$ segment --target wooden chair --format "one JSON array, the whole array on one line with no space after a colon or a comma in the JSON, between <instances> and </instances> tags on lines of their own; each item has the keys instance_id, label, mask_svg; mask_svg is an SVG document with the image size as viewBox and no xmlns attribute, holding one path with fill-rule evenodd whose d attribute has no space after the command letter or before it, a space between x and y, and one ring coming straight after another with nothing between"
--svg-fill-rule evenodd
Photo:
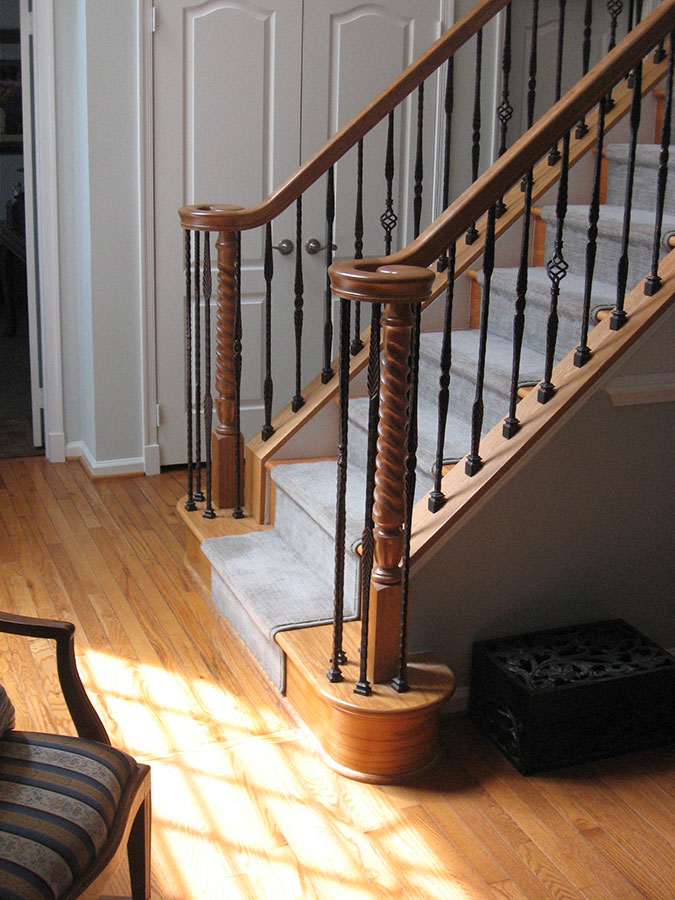
<instances>
[{"instance_id":1,"label":"wooden chair","mask_svg":"<svg viewBox=\"0 0 675 900\"><path fill-rule=\"evenodd\" d=\"M10 727L0 737L0 896L5 900L42 900L43 896L60 900L92 900L99 897L127 850L133 900L150 900L150 831L151 811L150 768L111 746L104 726L89 699L77 671L74 652L74 626L70 623L0 613L0 632L55 640L59 681L78 736L61 736L13 730L13 708L2 690Z\"/></svg>"}]
</instances>

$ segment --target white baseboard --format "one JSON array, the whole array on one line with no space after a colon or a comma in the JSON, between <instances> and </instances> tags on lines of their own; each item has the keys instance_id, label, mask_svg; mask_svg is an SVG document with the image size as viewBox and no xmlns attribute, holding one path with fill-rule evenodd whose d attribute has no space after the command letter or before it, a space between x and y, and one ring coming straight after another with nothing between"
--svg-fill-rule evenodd
<instances>
[{"instance_id":1,"label":"white baseboard","mask_svg":"<svg viewBox=\"0 0 675 900\"><path fill-rule=\"evenodd\" d=\"M66 456L70 458L79 458L87 471L91 478L136 474L143 475L145 462L142 457L112 460L98 461L94 458L89 449L83 442L72 442L66 445Z\"/></svg>"},{"instance_id":2,"label":"white baseboard","mask_svg":"<svg viewBox=\"0 0 675 900\"><path fill-rule=\"evenodd\" d=\"M145 475L156 475L160 473L160 451L159 444L151 444L144 447L144 471Z\"/></svg>"},{"instance_id":3,"label":"white baseboard","mask_svg":"<svg viewBox=\"0 0 675 900\"><path fill-rule=\"evenodd\" d=\"M67 450L65 440L65 435L62 431L55 433L48 433L46 439L46 453L47 459L51 462L62 462L66 460Z\"/></svg>"}]
</instances>

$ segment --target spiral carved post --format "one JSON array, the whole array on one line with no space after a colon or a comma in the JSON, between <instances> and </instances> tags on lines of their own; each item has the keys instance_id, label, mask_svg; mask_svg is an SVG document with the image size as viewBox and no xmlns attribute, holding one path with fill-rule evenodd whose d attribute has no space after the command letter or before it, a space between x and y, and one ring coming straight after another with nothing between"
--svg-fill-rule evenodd
<instances>
[{"instance_id":1,"label":"spiral carved post","mask_svg":"<svg viewBox=\"0 0 675 900\"><path fill-rule=\"evenodd\" d=\"M212 433L213 485L214 505L220 508L231 508L237 506L235 470L235 463L238 443L236 425L236 406L235 363L233 349L236 306L236 231L219 231L216 242L218 274L216 330L215 379L215 407L219 423Z\"/></svg>"}]
</instances>

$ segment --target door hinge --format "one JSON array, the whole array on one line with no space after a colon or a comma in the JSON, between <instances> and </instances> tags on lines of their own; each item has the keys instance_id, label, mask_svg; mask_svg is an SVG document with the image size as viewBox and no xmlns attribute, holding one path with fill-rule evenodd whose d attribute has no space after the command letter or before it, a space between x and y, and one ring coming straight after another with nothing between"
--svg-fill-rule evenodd
<instances>
[{"instance_id":1,"label":"door hinge","mask_svg":"<svg viewBox=\"0 0 675 900\"><path fill-rule=\"evenodd\" d=\"M156 426L160 428L161 422L161 408L160 404L156 404Z\"/></svg>"},{"instance_id":2,"label":"door hinge","mask_svg":"<svg viewBox=\"0 0 675 900\"><path fill-rule=\"evenodd\" d=\"M156 32L157 28L157 23L156 8L154 4L153 3L152 10L152 31L153 35Z\"/></svg>"}]
</instances>

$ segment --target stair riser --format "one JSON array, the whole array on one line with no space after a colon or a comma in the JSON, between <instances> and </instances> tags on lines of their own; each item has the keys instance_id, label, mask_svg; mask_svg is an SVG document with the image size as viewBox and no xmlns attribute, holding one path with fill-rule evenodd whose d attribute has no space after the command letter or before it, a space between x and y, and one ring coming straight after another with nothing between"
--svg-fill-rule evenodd
<instances>
[{"instance_id":1,"label":"stair riser","mask_svg":"<svg viewBox=\"0 0 675 900\"><path fill-rule=\"evenodd\" d=\"M367 431L362 427L360 421L350 416L349 427L349 462L365 470L367 459ZM430 488L430 484L433 482L432 469L434 460L432 448L426 448L427 453L423 451L418 453L418 460L417 473L418 483L416 489L416 497L420 491L423 493Z\"/></svg>"},{"instance_id":2,"label":"stair riser","mask_svg":"<svg viewBox=\"0 0 675 900\"><path fill-rule=\"evenodd\" d=\"M656 210L658 169L650 166L637 166L635 172L632 204L635 209L650 210ZM627 171L627 166L625 162L617 160L612 160L609 170L606 203L615 205L622 206L625 198ZM666 215L675 216L675 167L670 167L665 197L664 211ZM671 150L671 160L673 154Z\"/></svg>"}]
</instances>

